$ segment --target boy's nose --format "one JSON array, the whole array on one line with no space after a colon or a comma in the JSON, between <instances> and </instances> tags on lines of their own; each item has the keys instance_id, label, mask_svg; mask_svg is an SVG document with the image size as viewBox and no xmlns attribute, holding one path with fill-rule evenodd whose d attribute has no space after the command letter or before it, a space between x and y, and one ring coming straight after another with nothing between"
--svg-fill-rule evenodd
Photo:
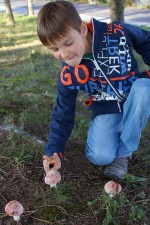
<instances>
[{"instance_id":1,"label":"boy's nose","mask_svg":"<svg viewBox=\"0 0 150 225\"><path fill-rule=\"evenodd\" d=\"M61 58L64 59L68 59L69 57L69 52L65 51L64 50L61 54Z\"/></svg>"}]
</instances>

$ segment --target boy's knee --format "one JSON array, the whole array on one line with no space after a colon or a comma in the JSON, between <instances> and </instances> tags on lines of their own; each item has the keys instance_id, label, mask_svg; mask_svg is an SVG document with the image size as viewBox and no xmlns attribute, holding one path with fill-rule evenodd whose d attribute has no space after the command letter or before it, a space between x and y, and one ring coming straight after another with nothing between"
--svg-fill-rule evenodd
<instances>
[{"instance_id":1,"label":"boy's knee","mask_svg":"<svg viewBox=\"0 0 150 225\"><path fill-rule=\"evenodd\" d=\"M147 95L148 92L150 87L150 80L145 78L142 78L137 80L133 83L132 87L133 85L133 90L134 90L136 94L142 97L144 94L144 96Z\"/></svg>"},{"instance_id":2,"label":"boy's knee","mask_svg":"<svg viewBox=\"0 0 150 225\"><path fill-rule=\"evenodd\" d=\"M145 105L149 104L150 100L149 96L150 88L150 80L145 78L141 78L137 80L133 83L131 90L131 93L133 100L134 101L136 105Z\"/></svg>"},{"instance_id":3,"label":"boy's knee","mask_svg":"<svg viewBox=\"0 0 150 225\"><path fill-rule=\"evenodd\" d=\"M115 154L114 156L113 151L105 151L105 149L102 150L104 151L98 150L92 150L92 151L88 149L87 148L86 155L89 161L96 165L102 166L107 165L113 162L113 161L115 157Z\"/></svg>"}]
</instances>

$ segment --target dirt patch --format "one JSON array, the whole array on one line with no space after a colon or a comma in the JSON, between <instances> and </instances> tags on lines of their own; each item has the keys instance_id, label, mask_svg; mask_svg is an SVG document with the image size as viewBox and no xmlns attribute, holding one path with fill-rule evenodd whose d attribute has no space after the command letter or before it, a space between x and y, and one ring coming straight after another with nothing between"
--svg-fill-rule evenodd
<instances>
[{"instance_id":1,"label":"dirt patch","mask_svg":"<svg viewBox=\"0 0 150 225\"><path fill-rule=\"evenodd\" d=\"M44 175L42 164L42 158L39 154L35 154L33 160L29 162L24 161L20 162L15 161L12 157L0 156L0 205L0 225L9 225L16 224L11 217L6 217L4 214L4 208L7 202L15 199L19 201L23 204L25 211L21 219L20 225L44 225L48 224L57 225L101 225L103 220L106 216L106 203L104 206L104 193L103 189L104 185L108 180L103 174L103 168L95 166L90 164L85 157L84 150L84 143L78 142L74 142L69 142L66 150L64 166L61 170L62 180L58 187L57 191L49 188L49 186L44 183ZM127 201L120 211L116 212L115 216L117 223L109 223L109 225L114 224L119 224L123 225L128 224L129 218L129 212L131 205L136 203L142 205L143 209L146 208L149 200L149 191L148 181L144 181L139 183L134 182L128 183L125 181L120 183L123 187L123 192L126 194L128 202ZM129 167L130 172L141 177L144 170L144 176L148 177L149 171L148 172L149 161L144 161L134 156L132 162ZM5 147L10 146L10 136L5 132L0 131L0 143L5 143ZM148 224L148 210L140 223L135 221L131 224L137 225L142 224ZM87 202L95 201L98 197L100 199L90 207ZM145 141L143 138L140 145L144 145ZM96 210L100 209L101 207L100 213L96 213ZM143 168L140 173L139 168ZM143 194L143 199L139 196Z\"/></svg>"}]
</instances>

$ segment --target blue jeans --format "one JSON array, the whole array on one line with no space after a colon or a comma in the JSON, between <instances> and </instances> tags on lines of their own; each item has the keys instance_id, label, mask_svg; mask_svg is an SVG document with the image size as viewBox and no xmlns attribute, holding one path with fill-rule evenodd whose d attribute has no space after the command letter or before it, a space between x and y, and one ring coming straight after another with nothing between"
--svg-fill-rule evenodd
<instances>
[{"instance_id":1,"label":"blue jeans","mask_svg":"<svg viewBox=\"0 0 150 225\"><path fill-rule=\"evenodd\" d=\"M114 114L110 114L102 115L98 116L91 120L88 133L86 148L86 156L93 164L98 165L107 165L111 163L117 156L121 157L125 157L130 155L137 150L141 136L141 132L145 125L147 121L150 114L150 79L141 78L135 81L132 86L129 94L124 104L123 108L123 112Z\"/></svg>"}]
</instances>

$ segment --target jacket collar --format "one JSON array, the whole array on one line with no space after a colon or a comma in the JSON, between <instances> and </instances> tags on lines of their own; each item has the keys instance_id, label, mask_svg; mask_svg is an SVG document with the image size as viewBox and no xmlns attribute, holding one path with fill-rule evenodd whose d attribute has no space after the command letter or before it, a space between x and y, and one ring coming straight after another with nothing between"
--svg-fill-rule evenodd
<instances>
[{"instance_id":1,"label":"jacket collar","mask_svg":"<svg viewBox=\"0 0 150 225\"><path fill-rule=\"evenodd\" d=\"M94 58L95 59L96 59L99 52L101 51L102 43L103 42L105 33L106 33L107 23L101 22L93 18L92 20L93 30L93 38L92 47L92 51Z\"/></svg>"}]
</instances>

